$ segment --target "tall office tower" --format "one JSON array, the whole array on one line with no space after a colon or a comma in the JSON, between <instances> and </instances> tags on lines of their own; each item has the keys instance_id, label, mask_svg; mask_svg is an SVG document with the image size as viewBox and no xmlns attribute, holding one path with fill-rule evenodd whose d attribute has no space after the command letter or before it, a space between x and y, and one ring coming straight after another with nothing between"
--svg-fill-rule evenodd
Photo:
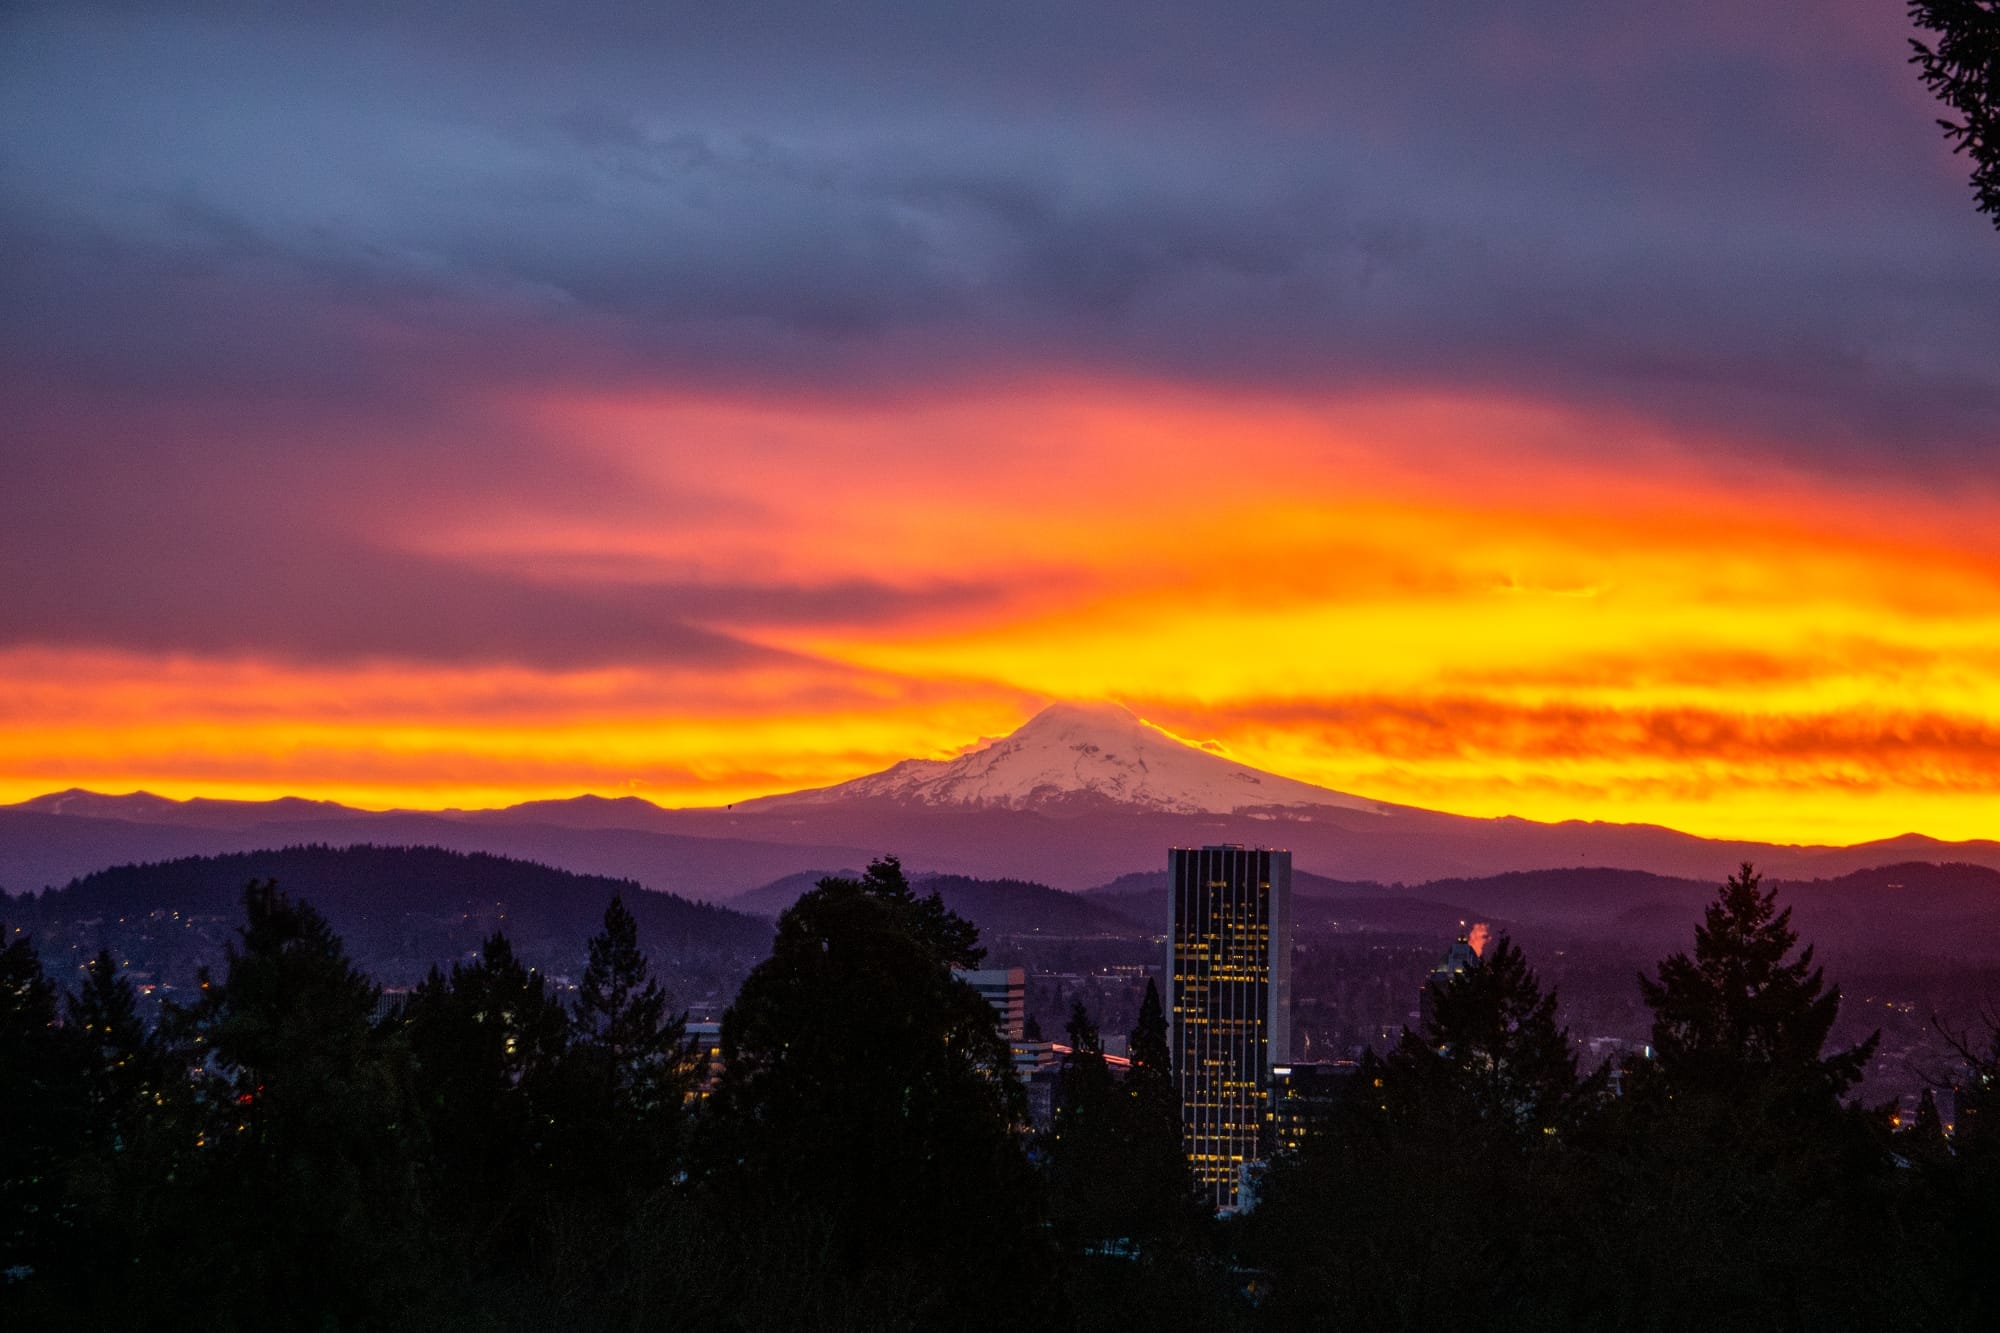
<instances>
[{"instance_id":1,"label":"tall office tower","mask_svg":"<svg viewBox=\"0 0 2000 1333\"><path fill-rule=\"evenodd\" d=\"M1257 1157L1271 1065L1290 1063L1291 855L1286 851L1226 845L1170 849L1172 911L1167 964L1172 1053L1180 1090L1184 1146L1196 1180L1218 1209L1236 1207L1243 1165Z\"/></svg>"}]
</instances>

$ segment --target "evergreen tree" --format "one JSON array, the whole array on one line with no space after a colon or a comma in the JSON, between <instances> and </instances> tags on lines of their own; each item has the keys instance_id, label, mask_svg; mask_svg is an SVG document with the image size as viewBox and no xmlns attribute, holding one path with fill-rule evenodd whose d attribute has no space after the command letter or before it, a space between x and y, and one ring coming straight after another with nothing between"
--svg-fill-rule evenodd
<instances>
[{"instance_id":1,"label":"evergreen tree","mask_svg":"<svg viewBox=\"0 0 2000 1333\"><path fill-rule=\"evenodd\" d=\"M2000 0L1908 0L1910 20L1935 38L1929 42L1911 38L1912 62L1919 66L1924 84L1958 119L1939 118L1939 124L1953 144L1954 153L1967 152L1973 161L1972 183L1979 211L1990 214L1995 226L2000 228Z\"/></svg>"},{"instance_id":2,"label":"evergreen tree","mask_svg":"<svg viewBox=\"0 0 2000 1333\"><path fill-rule=\"evenodd\" d=\"M1839 1098L1859 1080L1877 1038L1834 1055L1823 1052L1839 1006L1839 989L1827 985L1809 947L1794 955L1798 934L1748 864L1722 886L1696 930L1693 954L1678 953L1659 963L1656 978L1640 977L1643 999L1653 1011L1653 1059L1632 1066L1599 1162L1605 1225L1592 1237L1594 1272L1621 1274L1617 1282L1600 1279L1610 1322L1672 1327L1704 1325L1890 1326L1924 1304L1911 1280L1917 1271L1885 1238L1879 1224L1888 1213L1886 1118L1842 1108Z\"/></svg>"},{"instance_id":3,"label":"evergreen tree","mask_svg":"<svg viewBox=\"0 0 2000 1333\"><path fill-rule=\"evenodd\" d=\"M1128 1035L1129 1064L1122 1080L1115 1077L1102 1054L1098 1031L1080 1002L1073 1006L1068 1032L1071 1054L1065 1061L1052 1129L1042 1142L1056 1233L1068 1249L1068 1291L1072 1316L1078 1329L1122 1330L1133 1326L1231 1328L1240 1316L1239 1279L1232 1280L1211 1249L1216 1234L1204 1203L1197 1197L1182 1142L1178 1088L1172 1075L1165 1017L1157 985L1149 980L1135 1026Z\"/></svg>"},{"instance_id":4,"label":"evergreen tree","mask_svg":"<svg viewBox=\"0 0 2000 1333\"><path fill-rule=\"evenodd\" d=\"M951 970L979 959L976 929L944 908L935 895L914 896L895 860L873 862L862 879L824 879L779 918L771 956L755 968L722 1022L723 1072L706 1121L703 1196L746 1246L776 1238L805 1269L765 1275L765 1280L812 1289L820 1306L858 1300L873 1313L857 1320L900 1326L1001 1326L1017 1318L1042 1277L1034 1184L1016 1132L1026 1107L992 1008Z\"/></svg>"},{"instance_id":5,"label":"evergreen tree","mask_svg":"<svg viewBox=\"0 0 2000 1333\"><path fill-rule=\"evenodd\" d=\"M17 1269L30 1274L47 1265L64 1243L71 1221L62 1203L65 1166L82 1145L87 1095L80 1046L58 1022L58 991L45 974L30 938L0 925L0 1027L0 1155L0 1273Z\"/></svg>"},{"instance_id":6,"label":"evergreen tree","mask_svg":"<svg viewBox=\"0 0 2000 1333\"><path fill-rule=\"evenodd\" d=\"M1156 980L1149 975L1134 1029L1128 1035L1128 1052L1133 1064L1133 1076L1146 1075L1133 1084L1135 1088L1145 1086L1153 1087L1155 1095L1173 1090L1173 1075L1164 1008Z\"/></svg>"},{"instance_id":7,"label":"evergreen tree","mask_svg":"<svg viewBox=\"0 0 2000 1333\"><path fill-rule=\"evenodd\" d=\"M1184 1238L1198 1218L1193 1183L1183 1145L1179 1090L1172 1067L1164 1009L1156 982L1149 977L1134 1030L1127 1036L1131 1067L1125 1080L1124 1141L1132 1162L1134 1235L1156 1238Z\"/></svg>"},{"instance_id":8,"label":"evergreen tree","mask_svg":"<svg viewBox=\"0 0 2000 1333\"><path fill-rule=\"evenodd\" d=\"M575 1005L575 1025L579 1044L602 1057L618 1107L648 1134L662 1134L676 1118L694 1077L695 1059L686 1039L686 1014L670 1014L666 992L649 975L648 962L638 943L636 920L616 894L606 909L602 930L589 941L587 963Z\"/></svg>"},{"instance_id":9,"label":"evergreen tree","mask_svg":"<svg viewBox=\"0 0 2000 1333\"><path fill-rule=\"evenodd\" d=\"M1051 1126L1041 1145L1049 1177L1051 1211L1059 1236L1072 1248L1126 1238L1130 1211L1123 1196L1124 1132L1123 1098L1105 1060L1100 1033L1079 999L1073 1002L1066 1030L1069 1049L1062 1062Z\"/></svg>"},{"instance_id":10,"label":"evergreen tree","mask_svg":"<svg viewBox=\"0 0 2000 1333\"><path fill-rule=\"evenodd\" d=\"M561 1095L560 1074L569 1046L569 1018L541 975L519 962L504 934L487 938L476 961L453 966L449 979L435 966L397 1013L415 1063L413 1079L444 1204L459 1220L472 1261L491 1252L508 1257L525 1241L524 1225L540 1216L537 1206L575 1130L566 1121L568 1108Z\"/></svg>"},{"instance_id":11,"label":"evergreen tree","mask_svg":"<svg viewBox=\"0 0 2000 1333\"><path fill-rule=\"evenodd\" d=\"M81 1043L86 1073L86 1129L94 1142L119 1151L136 1132L146 1108L156 1094L163 1092L167 1074L164 1054L138 1014L137 997L129 982L120 975L108 949L101 949L87 970L83 985L67 1002L67 1026Z\"/></svg>"},{"instance_id":12,"label":"evergreen tree","mask_svg":"<svg viewBox=\"0 0 2000 1333\"><path fill-rule=\"evenodd\" d=\"M1951 1157L1951 1148L1932 1089L1926 1088L1921 1095L1917 1110L1909 1123L1901 1128L1896 1137L1896 1150L1904 1159L1920 1166L1937 1167L1948 1163Z\"/></svg>"},{"instance_id":13,"label":"evergreen tree","mask_svg":"<svg viewBox=\"0 0 2000 1333\"><path fill-rule=\"evenodd\" d=\"M2000 1022L1993 1022L1984 1049L1976 1047L1969 1038L1951 1038L1951 1045L1962 1061L1962 1066L1953 1082L1955 1110L1955 1141L1961 1151L1968 1154L1990 1154L2000 1165Z\"/></svg>"},{"instance_id":14,"label":"evergreen tree","mask_svg":"<svg viewBox=\"0 0 2000 1333\"><path fill-rule=\"evenodd\" d=\"M1640 978L1643 999L1653 1011L1654 1069L1663 1088L1680 1097L1705 1097L1730 1103L1732 1117L1832 1113L1840 1096L1859 1080L1880 1033L1850 1050L1831 1055L1821 1054L1839 1010L1840 988L1826 986L1810 947L1789 958L1799 938L1790 925L1791 909L1777 910L1774 891L1761 890L1761 878L1748 863L1725 883L1697 929L1693 957L1680 952L1659 963L1657 979Z\"/></svg>"},{"instance_id":15,"label":"evergreen tree","mask_svg":"<svg viewBox=\"0 0 2000 1333\"><path fill-rule=\"evenodd\" d=\"M224 981L202 970L200 1001L186 1009L169 1005L163 1021L181 1061L202 1071L168 1108L162 1156L151 1168L166 1187L148 1202L146 1223L157 1244L138 1271L138 1284L164 1311L162 1323L210 1322L225 1327L295 1327L303 1310L330 1327L376 1321L411 1293L414 1256L424 1238L415 1175L417 1118L409 1097L407 1057L398 1034L373 1022L380 991L349 960L337 935L311 906L288 898L271 882L251 882L244 894L245 922L227 951Z\"/></svg>"},{"instance_id":16,"label":"evergreen tree","mask_svg":"<svg viewBox=\"0 0 2000 1333\"><path fill-rule=\"evenodd\" d=\"M1135 1029L1129 1035L1130 1065L1121 1083L1104 1058L1099 1031L1080 1001L1073 1003L1067 1034L1070 1050L1063 1063L1051 1127L1041 1143L1055 1232L1069 1256L1071 1302L1080 1327L1114 1329L1137 1323L1173 1326L1214 1320L1227 1299L1201 1242L1208 1238L1182 1144L1178 1092L1172 1078L1164 1014L1156 984L1149 983Z\"/></svg>"},{"instance_id":17,"label":"evergreen tree","mask_svg":"<svg viewBox=\"0 0 2000 1333\"><path fill-rule=\"evenodd\" d=\"M1992 1280L1993 1255L2000 1252L2000 1023L1993 1023L1983 1039L1945 1033L1947 1041L1961 1063L1952 1082L1954 1109L1952 1132L1942 1154L1938 1149L1939 1132L1931 1127L1935 1108L1925 1093L1933 1115L1920 1114L1909 1145L1898 1149L1911 1155L1927 1188L1914 1201L1923 1218L1935 1221L1938 1251L1944 1256L1946 1272L1938 1287L1948 1295L1936 1323L1945 1327L1956 1321L1968 1328L1990 1328L2000 1324L2000 1290Z\"/></svg>"},{"instance_id":18,"label":"evergreen tree","mask_svg":"<svg viewBox=\"0 0 2000 1333\"><path fill-rule=\"evenodd\" d=\"M1437 992L1420 1033L1406 1032L1387 1060L1384 1075L1385 1105L1392 1116L1407 1120L1427 1119L1456 1135L1478 1134L1481 1151L1543 1149L1554 1135L1567 1132L1601 1089L1597 1082L1580 1087L1567 1030L1556 1024L1557 995L1544 992L1520 949L1502 935L1478 964L1452 976Z\"/></svg>"},{"instance_id":19,"label":"evergreen tree","mask_svg":"<svg viewBox=\"0 0 2000 1333\"><path fill-rule=\"evenodd\" d=\"M899 858L889 855L871 863L859 881L821 881L818 887L824 890L830 882L857 883L868 896L892 908L905 928L926 951L949 968L975 969L985 957L985 949L979 945L978 926L948 909L936 891L919 896L904 874Z\"/></svg>"},{"instance_id":20,"label":"evergreen tree","mask_svg":"<svg viewBox=\"0 0 2000 1333\"><path fill-rule=\"evenodd\" d=\"M1473 1308L1486 1327L1568 1327L1588 1320L1575 1301L1577 1236L1586 1229L1566 1150L1588 1127L1602 1088L1598 1078L1579 1082L1567 1034L1556 1022L1557 997L1544 993L1521 951L1503 936L1478 964L1454 975L1438 989L1421 1032L1406 1032L1386 1059L1365 1058L1330 1122L1272 1164L1247 1229L1254 1255L1272 1270L1277 1294L1268 1315L1278 1327L1314 1328L1345 1319L1357 1326L1420 1327L1451 1322Z\"/></svg>"},{"instance_id":21,"label":"evergreen tree","mask_svg":"<svg viewBox=\"0 0 2000 1333\"><path fill-rule=\"evenodd\" d=\"M602 929L588 943L588 960L573 1009L574 1040L565 1063L566 1120L574 1132L567 1155L571 1212L579 1226L596 1226L665 1187L680 1169L684 1102L697 1074L696 1055L685 1034L685 1015L669 1012L667 993L650 976L634 917L615 894L604 914Z\"/></svg>"},{"instance_id":22,"label":"evergreen tree","mask_svg":"<svg viewBox=\"0 0 2000 1333\"><path fill-rule=\"evenodd\" d=\"M67 998L64 1031L75 1070L75 1120L68 1130L74 1148L60 1169L63 1200L59 1245L45 1255L50 1295L60 1294L59 1305L79 1315L99 1311L105 1274L120 1274L132 1264L142 1245L133 1205L153 1184L148 1167L157 1146L156 1111L176 1090L164 1052L139 1017L137 997L106 949L89 964L79 990Z\"/></svg>"}]
</instances>

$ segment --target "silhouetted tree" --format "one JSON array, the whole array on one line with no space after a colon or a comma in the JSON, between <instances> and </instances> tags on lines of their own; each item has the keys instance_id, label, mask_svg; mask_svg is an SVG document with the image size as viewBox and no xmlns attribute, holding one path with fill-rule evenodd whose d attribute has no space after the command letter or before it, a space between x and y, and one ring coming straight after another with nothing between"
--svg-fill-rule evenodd
<instances>
[{"instance_id":1,"label":"silhouetted tree","mask_svg":"<svg viewBox=\"0 0 2000 1333\"><path fill-rule=\"evenodd\" d=\"M668 1146L695 1073L695 1058L686 1038L686 1015L670 1013L667 994L649 975L648 962L638 943L636 919L615 894L606 910L602 930L589 941L587 965L579 987L574 1016L579 1054L598 1061L616 1120L630 1150Z\"/></svg>"},{"instance_id":2,"label":"silhouetted tree","mask_svg":"<svg viewBox=\"0 0 2000 1333\"><path fill-rule=\"evenodd\" d=\"M151 1185L149 1166L157 1148L157 1112L178 1090L165 1052L139 1017L137 996L107 949L100 949L77 992L67 998L65 1030L75 1069L74 1151L63 1167L62 1247L49 1257L50 1277L71 1304L88 1310L106 1272L119 1273L132 1264L142 1245L131 1202Z\"/></svg>"},{"instance_id":3,"label":"silhouetted tree","mask_svg":"<svg viewBox=\"0 0 2000 1333\"><path fill-rule=\"evenodd\" d=\"M1896 1138L1896 1151L1907 1160L1915 1164L1936 1167L1948 1163L1953 1155L1933 1091L1927 1088L1922 1092L1917 1110L1910 1123L1902 1127Z\"/></svg>"},{"instance_id":4,"label":"silhouetted tree","mask_svg":"<svg viewBox=\"0 0 2000 1333\"><path fill-rule=\"evenodd\" d=\"M1593 1268L1622 1276L1606 1287L1611 1322L1675 1328L1693 1325L1888 1326L1923 1303L1908 1270L1877 1228L1888 1207L1886 1118L1843 1109L1839 1100L1859 1079L1877 1038L1845 1052L1823 1053L1839 1004L1839 989L1827 986L1809 947L1793 956L1798 934L1748 864L1722 886L1697 929L1693 954L1678 953L1659 963L1656 978L1640 977L1642 996L1653 1012L1653 1059L1632 1066L1602 1162L1608 1221Z\"/></svg>"},{"instance_id":5,"label":"silhouetted tree","mask_svg":"<svg viewBox=\"0 0 2000 1333\"><path fill-rule=\"evenodd\" d=\"M1962 1153L1990 1152L2000 1158L2000 1022L1990 1021L1983 1047L1973 1036L1944 1032L1948 1044L1961 1063L1952 1080L1955 1108L1955 1143Z\"/></svg>"},{"instance_id":6,"label":"silhouetted tree","mask_svg":"<svg viewBox=\"0 0 2000 1333\"><path fill-rule=\"evenodd\" d=\"M448 978L435 967L397 1012L415 1063L414 1083L442 1203L458 1224L471 1261L496 1249L502 1257L517 1253L524 1225L536 1219L570 1132L559 1078L569 1047L569 1020L542 976L519 961L504 934L487 938L476 962L454 965Z\"/></svg>"},{"instance_id":7,"label":"silhouetted tree","mask_svg":"<svg viewBox=\"0 0 2000 1333\"><path fill-rule=\"evenodd\" d=\"M202 1070L173 1106L159 1178L172 1183L147 1219L159 1240L138 1280L149 1295L167 1303L166 1324L200 1319L227 1327L296 1327L303 1311L327 1325L374 1321L406 1297L414 1281L411 1262L421 1238L415 1168L417 1118L408 1094L406 1054L398 1034L373 1022L380 991L349 962L339 939L311 906L287 898L273 882L253 883L244 892L245 923L228 949L223 982L202 971L200 1000L188 1009L169 1007L164 1022L181 1058Z\"/></svg>"},{"instance_id":8,"label":"silhouetted tree","mask_svg":"<svg viewBox=\"0 0 2000 1333\"><path fill-rule=\"evenodd\" d=\"M1047 1163L1051 1212L1059 1237L1071 1248L1129 1237L1130 1210L1123 1196L1124 1134L1123 1097L1106 1064L1099 1031L1080 1000L1074 1000L1066 1029L1069 1052L1063 1057L1049 1131L1043 1136L1042 1151Z\"/></svg>"},{"instance_id":9,"label":"silhouetted tree","mask_svg":"<svg viewBox=\"0 0 2000 1333\"><path fill-rule=\"evenodd\" d=\"M1134 1327L1230 1328L1242 1310L1213 1249L1214 1230L1205 1205L1197 1199L1181 1138L1179 1094L1172 1075L1166 1025L1157 985L1149 980L1135 1028L1128 1034L1129 1063L1121 1081L1104 1057L1099 1031L1081 1002L1074 1002L1067 1033L1070 1050L1060 1075L1052 1126L1040 1144L1049 1186L1053 1227L1065 1250L1069 1315L1079 1330L1122 1330Z\"/></svg>"},{"instance_id":10,"label":"silhouetted tree","mask_svg":"<svg viewBox=\"0 0 2000 1333\"><path fill-rule=\"evenodd\" d=\"M1791 908L1777 910L1774 891L1762 891L1760 878L1748 862L1722 888L1697 929L1693 957L1678 953L1659 963L1657 979L1639 978L1643 998L1654 1013L1652 1071L1669 1094L1683 1098L1703 1096L1728 1102L1730 1118L1743 1122L1747 1116L1834 1112L1840 1097L1859 1080L1880 1034L1850 1050L1827 1056L1822 1052L1840 1007L1839 987L1827 988L1810 946L1790 958L1799 936L1790 926Z\"/></svg>"},{"instance_id":11,"label":"silhouetted tree","mask_svg":"<svg viewBox=\"0 0 2000 1333\"><path fill-rule=\"evenodd\" d=\"M1939 1285L1945 1296L1945 1316L1937 1322L1984 1329L2000 1324L2000 1294L1992 1280L1992 1257L2000 1251L2000 1023L1993 1023L1981 1038L1966 1034L1944 1034L1961 1064L1951 1079L1954 1107L1952 1134L1942 1154L1931 1122L1936 1108L1926 1092L1931 1117L1920 1111L1917 1125L1899 1149L1913 1157L1924 1189L1914 1202L1922 1218L1935 1221L1936 1247L1946 1264L1946 1277Z\"/></svg>"},{"instance_id":12,"label":"silhouetted tree","mask_svg":"<svg viewBox=\"0 0 2000 1333\"><path fill-rule=\"evenodd\" d=\"M1144 1239L1184 1241L1201 1216L1182 1142L1179 1090L1172 1067L1164 1009L1156 982L1149 977L1134 1030L1127 1036L1131 1067L1126 1077L1122 1135L1133 1175L1131 1191L1132 1234Z\"/></svg>"},{"instance_id":13,"label":"silhouetted tree","mask_svg":"<svg viewBox=\"0 0 2000 1333\"><path fill-rule=\"evenodd\" d=\"M772 1280L817 1284L827 1299L862 1299L881 1321L915 1327L1006 1324L1036 1292L1040 1249L1032 1178L1016 1132L1026 1111L992 1008L951 970L979 961L976 928L946 910L936 895L917 899L893 858L872 863L863 879L825 878L779 918L771 956L755 968L722 1022L724 1072L712 1100L704 1158L705 1196L743 1238L785 1236L789 1255L824 1254L808 1274L776 1274Z\"/></svg>"},{"instance_id":14,"label":"silhouetted tree","mask_svg":"<svg viewBox=\"0 0 2000 1333\"><path fill-rule=\"evenodd\" d=\"M1392 1118L1407 1121L1428 1120L1447 1133L1477 1139L1463 1146L1478 1151L1540 1151L1550 1146L1551 1137L1568 1132L1602 1089L1597 1079L1580 1088L1567 1030L1556 1024L1557 995L1544 992L1520 949L1502 935L1477 966L1465 968L1437 991L1420 1033L1406 1032L1387 1060L1384 1072L1385 1106Z\"/></svg>"},{"instance_id":15,"label":"silhouetted tree","mask_svg":"<svg viewBox=\"0 0 2000 1333\"><path fill-rule=\"evenodd\" d=\"M28 936L13 934L0 922L0 927L0 1028L0 1272L16 1269L29 1274L47 1265L64 1243L71 1224L64 1206L65 1166L82 1145L87 1099L79 1046L59 1023L58 992L46 975Z\"/></svg>"},{"instance_id":16,"label":"silhouetted tree","mask_svg":"<svg viewBox=\"0 0 2000 1333\"><path fill-rule=\"evenodd\" d=\"M1932 42L1911 38L1912 62L1920 67L1925 85L1958 118L1938 120L1957 153L1968 153L1973 162L1972 183L1979 211L1990 214L1995 226L2000 228L2000 0L1910 0L1908 11L1913 23L1935 36Z\"/></svg>"},{"instance_id":17,"label":"silhouetted tree","mask_svg":"<svg viewBox=\"0 0 2000 1333\"><path fill-rule=\"evenodd\" d=\"M1319 1327L1342 1319L1360 1326L1427 1327L1472 1309L1486 1327L1557 1327L1579 1322L1568 1258L1575 1234L1584 1228L1566 1154L1601 1095L1601 1080L1578 1081L1567 1034L1556 1022L1556 997L1544 992L1520 950L1502 937L1480 963L1454 975L1437 989L1421 1032L1406 1032L1387 1058L1366 1057L1327 1124L1272 1164L1247 1230L1253 1254L1272 1269L1276 1292L1269 1314L1278 1327Z\"/></svg>"},{"instance_id":18,"label":"silhouetted tree","mask_svg":"<svg viewBox=\"0 0 2000 1333\"><path fill-rule=\"evenodd\" d=\"M163 1051L139 1016L136 992L119 971L108 949L102 949L88 967L84 982L67 1003L67 1026L82 1045L85 1069L87 1106L86 1125L93 1140L114 1150L122 1149L136 1131L155 1094L162 1092L168 1074Z\"/></svg>"}]
</instances>

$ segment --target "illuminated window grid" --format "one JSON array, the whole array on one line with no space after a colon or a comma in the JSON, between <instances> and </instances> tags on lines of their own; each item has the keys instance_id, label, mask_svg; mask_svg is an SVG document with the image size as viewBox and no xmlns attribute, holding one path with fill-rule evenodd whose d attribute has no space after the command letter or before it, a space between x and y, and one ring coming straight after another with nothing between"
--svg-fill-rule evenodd
<instances>
[{"instance_id":1,"label":"illuminated window grid","mask_svg":"<svg viewBox=\"0 0 2000 1333\"><path fill-rule=\"evenodd\" d=\"M1175 1066L1181 1094L1184 1146L1194 1175L1218 1208L1234 1207L1243 1164L1257 1157L1270 1065L1288 1058L1290 853L1232 846L1171 849L1172 915L1168 963Z\"/></svg>"}]
</instances>

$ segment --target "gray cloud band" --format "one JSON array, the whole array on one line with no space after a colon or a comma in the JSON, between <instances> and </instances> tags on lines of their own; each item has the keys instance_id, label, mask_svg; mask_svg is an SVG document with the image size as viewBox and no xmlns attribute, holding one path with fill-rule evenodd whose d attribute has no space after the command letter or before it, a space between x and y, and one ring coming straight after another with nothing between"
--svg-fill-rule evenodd
<instances>
[{"instance_id":1,"label":"gray cloud band","mask_svg":"<svg viewBox=\"0 0 2000 1333\"><path fill-rule=\"evenodd\" d=\"M0 387L14 404L0 475L11 526L106 543L92 584L142 586L158 548L111 549L133 515L64 471L157 475L154 518L194 587L231 553L185 536L230 513L277 512L266 535L325 542L326 559L394 561L365 530L368 487L307 502L268 484L371 471L382 493L446 486L581 512L628 502L626 479L468 408L481 389L662 387L890 394L1047 370L1318 394L1391 388L1500 394L1618 411L1773 453L1795 466L1950 486L1991 478L2000 418L2000 251L1976 215L1906 68L1894 6L1829 3L1811 31L1774 36L1722 3L1617 19L1586 3L1535 3L1470 18L1461 6L1260 5L1254 18L1197 5L945 7L905 4L736 10L602 4L551 22L537 5L482 5L476 28L386 5L285 20L256 5L154 13L76 5L16 8L0 51ZM635 608L596 590L554 640L617 642ZM141 620L74 586L32 623ZM536 588L461 568L452 598L534 599ZM635 633L692 654L722 650L669 613ZM183 428L151 435L132 420L174 403ZM440 568L397 565L384 575L428 586ZM17 539L9 569L48 549Z\"/></svg>"}]
</instances>

